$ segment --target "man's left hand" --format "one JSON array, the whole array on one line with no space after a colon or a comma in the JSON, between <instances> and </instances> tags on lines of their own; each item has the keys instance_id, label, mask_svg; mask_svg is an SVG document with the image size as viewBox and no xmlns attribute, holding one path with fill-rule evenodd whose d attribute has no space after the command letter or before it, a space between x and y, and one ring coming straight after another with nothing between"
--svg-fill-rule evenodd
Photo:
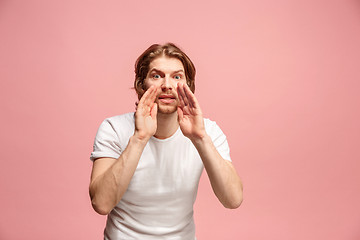
<instances>
[{"instance_id":1,"label":"man's left hand","mask_svg":"<svg viewBox=\"0 0 360 240\"><path fill-rule=\"evenodd\" d=\"M179 100L179 104L177 109L180 128L184 135L192 141L203 138L206 134L203 117L199 104L195 96L191 91L187 85L183 83L178 83L177 90Z\"/></svg>"}]
</instances>

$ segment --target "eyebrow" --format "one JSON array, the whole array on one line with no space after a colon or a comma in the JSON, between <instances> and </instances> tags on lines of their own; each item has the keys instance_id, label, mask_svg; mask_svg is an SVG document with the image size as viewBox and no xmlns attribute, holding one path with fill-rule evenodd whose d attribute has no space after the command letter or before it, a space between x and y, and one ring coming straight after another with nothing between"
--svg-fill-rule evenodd
<instances>
[{"instance_id":1,"label":"eyebrow","mask_svg":"<svg viewBox=\"0 0 360 240\"><path fill-rule=\"evenodd\" d=\"M155 68L154 68L150 70L149 73L154 71L157 72L162 72L160 73L164 72ZM181 69L179 70L172 72L175 73L183 72L185 71Z\"/></svg>"}]
</instances>

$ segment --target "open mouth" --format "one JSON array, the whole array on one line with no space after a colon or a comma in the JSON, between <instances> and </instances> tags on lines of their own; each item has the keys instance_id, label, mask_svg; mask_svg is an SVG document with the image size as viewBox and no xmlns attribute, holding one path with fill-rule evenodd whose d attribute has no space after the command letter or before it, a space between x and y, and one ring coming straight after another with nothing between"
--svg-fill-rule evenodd
<instances>
[{"instance_id":1,"label":"open mouth","mask_svg":"<svg viewBox=\"0 0 360 240\"><path fill-rule=\"evenodd\" d=\"M157 98L162 99L175 99L175 96L171 95L161 95Z\"/></svg>"},{"instance_id":2,"label":"open mouth","mask_svg":"<svg viewBox=\"0 0 360 240\"><path fill-rule=\"evenodd\" d=\"M167 103L171 103L175 101L176 99L177 98L173 95L160 95L158 98L160 102Z\"/></svg>"}]
</instances>

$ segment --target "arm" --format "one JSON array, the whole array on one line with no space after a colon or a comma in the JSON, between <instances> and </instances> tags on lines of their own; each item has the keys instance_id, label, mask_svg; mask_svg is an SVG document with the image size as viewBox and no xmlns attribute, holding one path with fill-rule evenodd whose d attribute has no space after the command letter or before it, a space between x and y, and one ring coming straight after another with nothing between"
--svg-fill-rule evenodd
<instances>
[{"instance_id":1,"label":"arm","mask_svg":"<svg viewBox=\"0 0 360 240\"><path fill-rule=\"evenodd\" d=\"M135 128L134 135L130 138L127 146L118 159L110 158L99 158L94 161L91 177L89 189L92 205L95 211L100 214L105 215L109 213L121 199L126 190L135 171L143 150L151 136L155 134L157 124L156 120L157 108L157 104L154 104L156 93L156 89L152 86L143 96L139 102L135 115Z\"/></svg>"},{"instance_id":2,"label":"arm","mask_svg":"<svg viewBox=\"0 0 360 240\"><path fill-rule=\"evenodd\" d=\"M183 134L191 140L198 151L208 175L212 188L219 201L227 208L235 208L239 207L242 201L242 183L231 162L224 159L221 156L218 152L211 139L206 133L201 110L196 98L186 84L179 84L177 89L180 103L178 109L179 123Z\"/></svg>"}]
</instances>

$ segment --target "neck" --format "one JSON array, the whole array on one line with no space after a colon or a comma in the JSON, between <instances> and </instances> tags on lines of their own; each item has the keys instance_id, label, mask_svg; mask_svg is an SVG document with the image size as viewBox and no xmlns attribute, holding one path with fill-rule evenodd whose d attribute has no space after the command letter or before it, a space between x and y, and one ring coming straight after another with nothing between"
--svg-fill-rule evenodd
<instances>
[{"instance_id":1,"label":"neck","mask_svg":"<svg viewBox=\"0 0 360 240\"><path fill-rule=\"evenodd\" d=\"M157 128L156 132L154 136L157 138L161 139L165 139L173 135L177 130L179 126L177 112L176 112L169 114L165 114L157 112Z\"/></svg>"}]
</instances>

